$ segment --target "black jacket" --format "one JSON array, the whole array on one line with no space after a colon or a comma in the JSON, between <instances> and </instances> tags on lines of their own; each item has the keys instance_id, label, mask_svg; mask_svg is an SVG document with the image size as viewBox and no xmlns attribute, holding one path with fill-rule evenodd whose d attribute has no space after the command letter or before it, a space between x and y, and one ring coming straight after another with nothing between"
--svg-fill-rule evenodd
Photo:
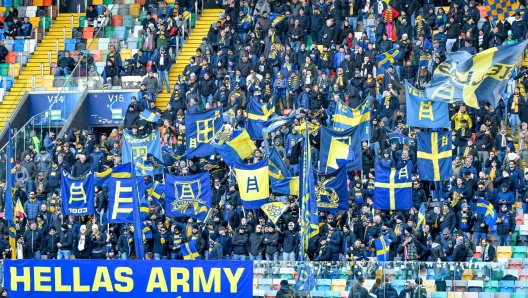
<instances>
[{"instance_id":1,"label":"black jacket","mask_svg":"<svg viewBox=\"0 0 528 298\"><path fill-rule=\"evenodd\" d=\"M465 244L460 244L462 245L456 245L456 246L453 251L452 257L452 261L455 262L465 262L468 256L468 252L467 248Z\"/></svg>"},{"instance_id":2,"label":"black jacket","mask_svg":"<svg viewBox=\"0 0 528 298\"><path fill-rule=\"evenodd\" d=\"M61 244L60 250L72 250L73 242L73 237L72 233L69 229L67 230L61 231L59 235L60 239L59 243Z\"/></svg>"},{"instance_id":3,"label":"black jacket","mask_svg":"<svg viewBox=\"0 0 528 298\"><path fill-rule=\"evenodd\" d=\"M37 229L38 230L27 230L24 234L25 245L27 252L31 253L34 252L42 250L42 248L44 240L42 233Z\"/></svg>"},{"instance_id":4,"label":"black jacket","mask_svg":"<svg viewBox=\"0 0 528 298\"><path fill-rule=\"evenodd\" d=\"M279 251L279 235L280 234L275 231L272 233L268 233L264 235L264 238L263 243L266 247L265 252L266 254L273 255L274 253Z\"/></svg>"},{"instance_id":5,"label":"black jacket","mask_svg":"<svg viewBox=\"0 0 528 298\"><path fill-rule=\"evenodd\" d=\"M265 236L261 233L252 233L249 237L248 248L249 246L249 253L253 256L257 256L261 254L265 247L263 243L264 237Z\"/></svg>"},{"instance_id":6,"label":"black jacket","mask_svg":"<svg viewBox=\"0 0 528 298\"><path fill-rule=\"evenodd\" d=\"M233 254L242 255L247 255L247 246L249 239L249 237L247 233L236 233L235 235L234 233L232 240L233 250Z\"/></svg>"}]
</instances>

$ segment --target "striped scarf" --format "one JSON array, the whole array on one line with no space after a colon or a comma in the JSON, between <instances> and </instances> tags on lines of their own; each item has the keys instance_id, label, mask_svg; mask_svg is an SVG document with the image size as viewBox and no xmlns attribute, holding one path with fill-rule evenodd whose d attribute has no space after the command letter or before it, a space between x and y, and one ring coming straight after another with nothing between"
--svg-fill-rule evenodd
<instances>
[{"instance_id":1,"label":"striped scarf","mask_svg":"<svg viewBox=\"0 0 528 298\"><path fill-rule=\"evenodd\" d=\"M367 186L367 194L369 195L373 195L374 193L374 179L369 179Z\"/></svg>"},{"instance_id":2,"label":"striped scarf","mask_svg":"<svg viewBox=\"0 0 528 298\"><path fill-rule=\"evenodd\" d=\"M468 224L468 216L467 212L463 212L463 211L461 212L462 216L460 227L461 230L468 229L469 225Z\"/></svg>"},{"instance_id":3,"label":"striped scarf","mask_svg":"<svg viewBox=\"0 0 528 298\"><path fill-rule=\"evenodd\" d=\"M364 202L362 195L362 189L360 188L355 188L355 202L358 204L363 204Z\"/></svg>"},{"instance_id":4,"label":"striped scarf","mask_svg":"<svg viewBox=\"0 0 528 298\"><path fill-rule=\"evenodd\" d=\"M173 246L176 247L180 245L181 245L182 241L180 234L174 234L173 237Z\"/></svg>"},{"instance_id":5,"label":"striped scarf","mask_svg":"<svg viewBox=\"0 0 528 298\"><path fill-rule=\"evenodd\" d=\"M427 250L430 250L432 246L433 239L431 233L427 233L426 241L427 245L426 246Z\"/></svg>"},{"instance_id":6,"label":"striped scarf","mask_svg":"<svg viewBox=\"0 0 528 298\"><path fill-rule=\"evenodd\" d=\"M210 239L209 244L209 257L212 257L213 255L213 250L214 246L216 243L215 241Z\"/></svg>"}]
</instances>

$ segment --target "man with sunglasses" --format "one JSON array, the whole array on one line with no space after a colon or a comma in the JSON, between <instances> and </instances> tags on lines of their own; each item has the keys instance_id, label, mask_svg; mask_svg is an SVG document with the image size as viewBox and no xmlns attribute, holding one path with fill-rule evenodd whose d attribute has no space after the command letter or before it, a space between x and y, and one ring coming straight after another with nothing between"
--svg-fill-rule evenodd
<instances>
[{"instance_id":1,"label":"man with sunglasses","mask_svg":"<svg viewBox=\"0 0 528 298\"><path fill-rule=\"evenodd\" d=\"M262 225L259 220L259 224L255 226L255 232L250 235L248 244L250 260L253 260L262 261L262 251L263 253L265 247L263 243L264 238L263 229L263 225Z\"/></svg>"}]
</instances>

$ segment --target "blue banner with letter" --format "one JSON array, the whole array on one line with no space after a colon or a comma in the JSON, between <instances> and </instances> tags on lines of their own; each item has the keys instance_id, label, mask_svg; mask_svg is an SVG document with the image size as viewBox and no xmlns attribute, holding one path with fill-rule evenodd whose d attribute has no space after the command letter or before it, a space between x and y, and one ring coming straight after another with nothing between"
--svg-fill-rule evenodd
<instances>
[{"instance_id":1,"label":"blue banner with letter","mask_svg":"<svg viewBox=\"0 0 528 298\"><path fill-rule=\"evenodd\" d=\"M429 128L450 128L450 120L448 108L448 103L432 101L425 98L424 91L414 87L408 82L406 82L406 89L407 115L408 125L413 126Z\"/></svg>"},{"instance_id":2,"label":"blue banner with letter","mask_svg":"<svg viewBox=\"0 0 528 298\"><path fill-rule=\"evenodd\" d=\"M77 93L72 93L52 94L40 93L36 94L30 93L28 98L29 102L29 109L28 113L30 118L40 113L47 111L42 117L36 117L35 124L63 125L66 121L68 117L72 114L74 109L78 102L80 95Z\"/></svg>"},{"instance_id":3,"label":"blue banner with letter","mask_svg":"<svg viewBox=\"0 0 528 298\"><path fill-rule=\"evenodd\" d=\"M94 177L91 170L88 171L80 177L74 177L69 173L63 169L61 178L62 184L61 190L62 202L62 212L66 215L83 216L95 213L94 194Z\"/></svg>"},{"instance_id":4,"label":"blue banner with letter","mask_svg":"<svg viewBox=\"0 0 528 298\"><path fill-rule=\"evenodd\" d=\"M133 184L137 184L137 191L140 198L144 196L146 188L144 178L139 176L134 182L131 172L132 171L130 163L117 167L119 167L119 171L115 171L110 175L109 184L109 196L108 219L108 223L133 223L133 217L134 204L133 197Z\"/></svg>"},{"instance_id":5,"label":"blue banner with letter","mask_svg":"<svg viewBox=\"0 0 528 298\"><path fill-rule=\"evenodd\" d=\"M212 155L216 153L215 149L211 144L211 143L217 131L221 129L223 123L222 108L215 108L202 113L192 114L187 114L185 118L186 140L187 150L186 155L189 159L195 156L201 156Z\"/></svg>"},{"instance_id":6,"label":"blue banner with letter","mask_svg":"<svg viewBox=\"0 0 528 298\"><path fill-rule=\"evenodd\" d=\"M177 217L190 216L185 213L186 205L196 203L211 207L211 202L212 198L209 171L201 174L189 176L181 176L165 175L166 182L165 191L165 205L166 215L170 217Z\"/></svg>"},{"instance_id":7,"label":"blue banner with letter","mask_svg":"<svg viewBox=\"0 0 528 298\"><path fill-rule=\"evenodd\" d=\"M6 270L4 285L8 290L9 296L21 298L37 297L42 298L85 298L106 297L119 298L142 297L171 298L177 297L186 298L193 298L199 296L211 298L252 298L253 261L166 261L162 263L153 261L128 261L116 260L111 262L104 260L71 260L66 262L59 260L5 260L4 270Z\"/></svg>"},{"instance_id":8,"label":"blue banner with letter","mask_svg":"<svg viewBox=\"0 0 528 298\"><path fill-rule=\"evenodd\" d=\"M145 161L149 159L148 156L150 154L159 160L163 160L161 148L161 144L158 130L154 130L147 135L143 137L136 137L132 135L126 131L124 131L123 138L122 163L125 164L132 161L131 151L135 160L141 157ZM138 171L142 172L141 167Z\"/></svg>"},{"instance_id":9,"label":"blue banner with letter","mask_svg":"<svg viewBox=\"0 0 528 298\"><path fill-rule=\"evenodd\" d=\"M116 91L111 92L106 92L88 93L87 97L88 107L88 125L119 125L123 123L126 110L131 101L132 96L138 96L138 91L126 91L122 92Z\"/></svg>"},{"instance_id":10,"label":"blue banner with letter","mask_svg":"<svg viewBox=\"0 0 528 298\"><path fill-rule=\"evenodd\" d=\"M317 208L318 210L333 211L346 211L349 209L348 196L348 192L347 188L342 186L347 185L347 175L346 166L344 165L330 173L319 173L314 170L313 172L315 183Z\"/></svg>"}]
</instances>

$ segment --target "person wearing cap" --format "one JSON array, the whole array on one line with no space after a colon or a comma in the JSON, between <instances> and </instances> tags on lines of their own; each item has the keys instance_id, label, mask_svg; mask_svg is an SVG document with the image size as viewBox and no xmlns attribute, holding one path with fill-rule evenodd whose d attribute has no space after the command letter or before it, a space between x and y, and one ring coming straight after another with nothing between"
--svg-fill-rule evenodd
<instances>
[{"instance_id":1,"label":"person wearing cap","mask_svg":"<svg viewBox=\"0 0 528 298\"><path fill-rule=\"evenodd\" d=\"M280 235L277 227L272 223L268 223L266 227L266 232L264 236L263 242L262 242L265 247L266 260L270 262L272 259L277 266L279 259L279 243Z\"/></svg>"},{"instance_id":2,"label":"person wearing cap","mask_svg":"<svg viewBox=\"0 0 528 298\"><path fill-rule=\"evenodd\" d=\"M158 81L159 79L158 88L158 94L162 93L163 85L164 80L166 84L166 90L168 94L170 90L170 83L168 77L168 73L170 70L173 62L168 52L168 46L160 46L159 49L159 53L156 58L153 62L156 66L158 74ZM160 39L160 36L157 37ZM160 32L157 33L160 34Z\"/></svg>"},{"instance_id":3,"label":"person wearing cap","mask_svg":"<svg viewBox=\"0 0 528 298\"><path fill-rule=\"evenodd\" d=\"M122 233L119 238L117 243L118 247L118 252L121 260L127 260L131 258L133 254L134 250L135 247L133 242L134 240L132 236L130 231L130 227L128 225L124 225L122 228Z\"/></svg>"},{"instance_id":4,"label":"person wearing cap","mask_svg":"<svg viewBox=\"0 0 528 298\"><path fill-rule=\"evenodd\" d=\"M87 229L86 225L82 225L80 228L80 232L78 236L77 234L76 244L74 248L75 256L76 259L89 259L92 249L93 242L92 240L92 236L87 233Z\"/></svg>"},{"instance_id":5,"label":"person wearing cap","mask_svg":"<svg viewBox=\"0 0 528 298\"><path fill-rule=\"evenodd\" d=\"M505 183L504 183L500 186L501 190L497 193L495 201L496 206L503 205L503 204L508 206L509 207L513 206L515 202L515 197L514 193L510 190L510 186L507 182Z\"/></svg>"},{"instance_id":6,"label":"person wearing cap","mask_svg":"<svg viewBox=\"0 0 528 298\"><path fill-rule=\"evenodd\" d=\"M283 232L279 231L281 239L283 240L283 261L289 261L293 264L296 260L296 249L299 243L299 235L294 222L289 222L287 230Z\"/></svg>"},{"instance_id":7,"label":"person wearing cap","mask_svg":"<svg viewBox=\"0 0 528 298\"><path fill-rule=\"evenodd\" d=\"M454 212L450 210L450 205L447 201L443 203L442 211L440 215L439 223L439 227L442 231L446 229L450 232L452 232L456 227L456 216Z\"/></svg>"},{"instance_id":8,"label":"person wearing cap","mask_svg":"<svg viewBox=\"0 0 528 298\"><path fill-rule=\"evenodd\" d=\"M499 242L499 246L510 246L512 239L512 234L515 230L515 226L516 224L515 219L515 215L510 211L512 207L507 203L499 203L505 201L503 200L497 202L497 206L500 204L500 208L498 213L497 226L497 233ZM508 189L505 187L503 187L503 192Z\"/></svg>"},{"instance_id":9,"label":"person wearing cap","mask_svg":"<svg viewBox=\"0 0 528 298\"><path fill-rule=\"evenodd\" d=\"M66 223L61 225L61 231L59 235L59 242L57 243L58 251L57 259L66 259L66 260L70 259L71 252L73 244L73 237L72 232L68 224L67 225Z\"/></svg>"},{"instance_id":10,"label":"person wearing cap","mask_svg":"<svg viewBox=\"0 0 528 298\"><path fill-rule=\"evenodd\" d=\"M245 260L247 255L247 248L249 241L249 236L246 232L246 228L242 225L241 225L237 228L237 232L233 235L232 239L233 251L233 260Z\"/></svg>"},{"instance_id":11,"label":"person wearing cap","mask_svg":"<svg viewBox=\"0 0 528 298\"><path fill-rule=\"evenodd\" d=\"M57 243L59 243L60 239L59 234L57 234L55 226L51 226L49 230L49 233L45 238L42 251L42 255L46 255L48 260L49 259L56 259L57 257L58 250Z\"/></svg>"},{"instance_id":12,"label":"person wearing cap","mask_svg":"<svg viewBox=\"0 0 528 298\"><path fill-rule=\"evenodd\" d=\"M281 286L279 290L277 291L276 298L294 298L295 296L295 292L290 288L287 280L281 280L280 285Z\"/></svg>"},{"instance_id":13,"label":"person wearing cap","mask_svg":"<svg viewBox=\"0 0 528 298\"><path fill-rule=\"evenodd\" d=\"M233 250L232 240L231 236L233 232L230 226L224 221L222 224L222 227L218 228L218 235L216 241L218 243L221 245L223 254L223 258L228 260L231 259L231 255Z\"/></svg>"},{"instance_id":14,"label":"person wearing cap","mask_svg":"<svg viewBox=\"0 0 528 298\"><path fill-rule=\"evenodd\" d=\"M405 239L402 244L398 247L397 253L403 256L402 261L426 261L423 259L427 251L425 247L414 237L412 233L405 233ZM413 276L414 274L416 272L413 272Z\"/></svg>"},{"instance_id":15,"label":"person wearing cap","mask_svg":"<svg viewBox=\"0 0 528 298\"><path fill-rule=\"evenodd\" d=\"M463 232L465 236L469 239L471 239L471 230L474 225L474 220L475 216L473 215L473 211L469 210L469 206L467 203L463 203L462 205L461 203L461 209L462 210L457 213L457 230Z\"/></svg>"},{"instance_id":16,"label":"person wearing cap","mask_svg":"<svg viewBox=\"0 0 528 298\"><path fill-rule=\"evenodd\" d=\"M332 249L328 243L328 235L324 234L320 234L319 242L319 246L314 257L314 261L332 261Z\"/></svg>"},{"instance_id":17,"label":"person wearing cap","mask_svg":"<svg viewBox=\"0 0 528 298\"><path fill-rule=\"evenodd\" d=\"M155 233L152 235L153 245L152 252L155 260L166 260L170 251L170 256L174 256L175 260L179 256L181 260L180 246L187 240L185 235L181 236L181 231L179 227L174 227L174 231L171 238L171 233L168 233L165 225L162 224L155 227L153 225L152 229Z\"/></svg>"}]
</instances>

